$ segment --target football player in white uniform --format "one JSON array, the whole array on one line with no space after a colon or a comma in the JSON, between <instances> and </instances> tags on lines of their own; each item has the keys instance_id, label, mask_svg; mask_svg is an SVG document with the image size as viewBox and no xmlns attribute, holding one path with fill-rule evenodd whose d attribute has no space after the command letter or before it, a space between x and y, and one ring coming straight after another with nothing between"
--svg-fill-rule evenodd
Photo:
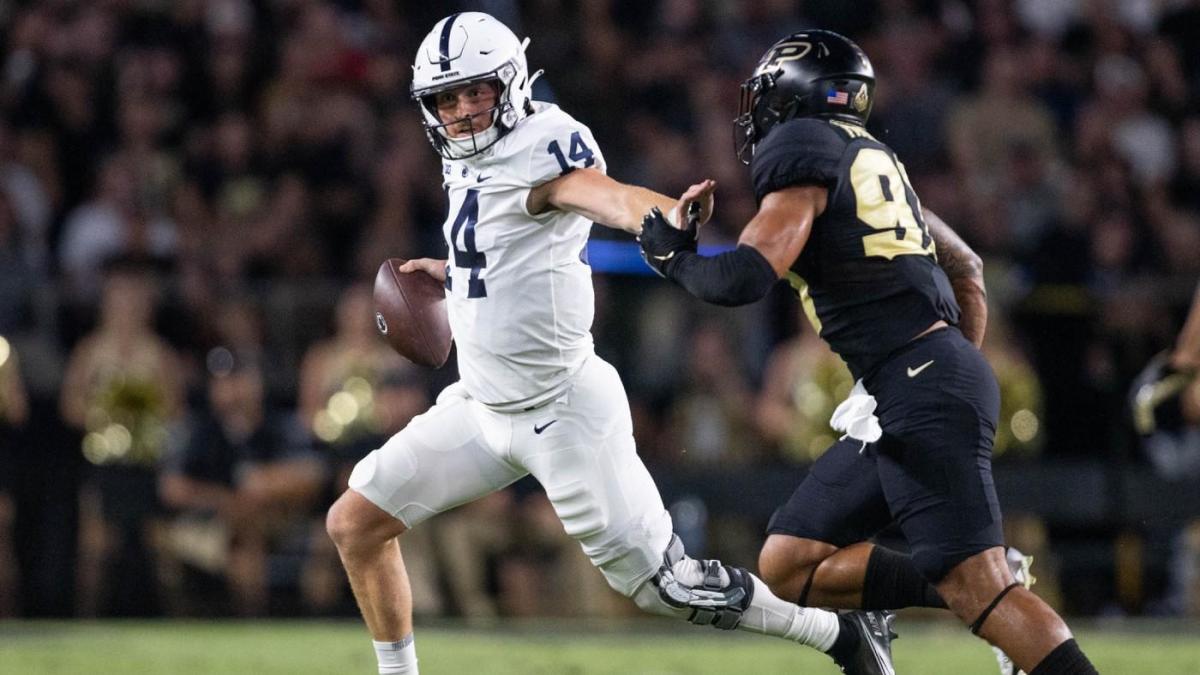
<instances>
[{"instance_id":1,"label":"football player in white uniform","mask_svg":"<svg viewBox=\"0 0 1200 675\"><path fill-rule=\"evenodd\" d=\"M583 255L592 220L636 233L651 206L677 214L681 204L650 190L619 183L605 176L605 160L589 129L552 104L533 102L523 43L502 23L485 14L466 12L442 19L422 42L415 60L412 93L422 112L429 139L443 159L443 180L451 204L443 227L451 258L411 260L401 271L428 274L444 282L461 380L443 391L432 408L355 466L347 490L329 511L327 522L377 650L380 673L417 673L409 588L397 536L435 514L505 487L529 473L539 479L564 526L612 586L647 611L726 629L738 628L783 637L828 652L849 673L891 673L887 617L876 613L839 615L782 601L747 570L687 557L653 481L636 453L627 398L615 369L594 354L590 328L595 310L591 274ZM712 207L711 184L699 200L705 220Z\"/></svg>"}]
</instances>

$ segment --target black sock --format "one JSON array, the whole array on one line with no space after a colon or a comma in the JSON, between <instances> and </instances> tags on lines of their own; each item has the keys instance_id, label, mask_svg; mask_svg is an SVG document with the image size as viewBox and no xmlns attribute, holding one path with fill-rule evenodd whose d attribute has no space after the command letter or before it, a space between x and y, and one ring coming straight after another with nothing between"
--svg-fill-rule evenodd
<instances>
[{"instance_id":1,"label":"black sock","mask_svg":"<svg viewBox=\"0 0 1200 675\"><path fill-rule=\"evenodd\" d=\"M1068 639L1053 650L1031 671L1029 675L1098 675L1098 671L1081 650L1074 639Z\"/></svg>"},{"instance_id":2,"label":"black sock","mask_svg":"<svg viewBox=\"0 0 1200 675\"><path fill-rule=\"evenodd\" d=\"M849 660L858 648L861 639L854 622L845 615L838 615L840 628L839 633L834 643L827 652L831 656L839 662L844 662Z\"/></svg>"},{"instance_id":3,"label":"black sock","mask_svg":"<svg viewBox=\"0 0 1200 675\"><path fill-rule=\"evenodd\" d=\"M876 545L868 558L863 585L862 608L868 610L916 607L946 608L947 606L932 585L927 582L916 569L910 557Z\"/></svg>"}]
</instances>

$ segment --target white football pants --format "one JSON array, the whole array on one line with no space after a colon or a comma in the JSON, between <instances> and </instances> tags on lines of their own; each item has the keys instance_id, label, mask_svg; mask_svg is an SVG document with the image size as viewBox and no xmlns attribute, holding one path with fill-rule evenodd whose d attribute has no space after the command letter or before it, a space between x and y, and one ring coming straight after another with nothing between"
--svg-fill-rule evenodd
<instances>
[{"instance_id":1,"label":"white football pants","mask_svg":"<svg viewBox=\"0 0 1200 675\"><path fill-rule=\"evenodd\" d=\"M672 533L672 524L657 489L636 451L627 397L615 368L593 354L576 374L570 387L557 399L534 410L516 413L498 413L469 398L459 383L441 392L434 406L357 464L348 482L351 488L411 528L433 515L494 492L531 473L543 486L568 534L576 539L613 588L628 596L658 571Z\"/></svg>"}]
</instances>

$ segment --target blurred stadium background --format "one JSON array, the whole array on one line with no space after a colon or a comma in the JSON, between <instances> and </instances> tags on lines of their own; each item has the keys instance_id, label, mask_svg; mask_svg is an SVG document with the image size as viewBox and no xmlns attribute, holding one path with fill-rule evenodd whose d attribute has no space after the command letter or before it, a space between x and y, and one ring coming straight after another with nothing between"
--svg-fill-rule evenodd
<instances>
[{"instance_id":1,"label":"blurred stadium background","mask_svg":"<svg viewBox=\"0 0 1200 675\"><path fill-rule=\"evenodd\" d=\"M1187 623L1200 615L1200 428L1143 442L1132 431L1125 402L1130 380L1152 355L1171 344L1200 277L1200 2L1189 0L652 0L421 2L378 0L0 0L0 618L147 617L354 617L355 609L321 518L356 460L426 407L455 374L418 369L395 356L374 336L368 282L384 257L442 256L440 169L406 93L411 55L433 22L451 11L483 9L531 38L530 65L548 71L535 89L592 127L616 178L676 194L697 178L718 179L718 211L703 244L727 246L755 209L746 171L733 157L730 126L738 84L767 46L791 30L822 26L856 38L872 58L880 81L871 130L898 152L923 199L985 257L992 318L986 347L1005 394L996 470L1010 541L1036 556L1037 592L1072 618L1174 617ZM631 396L639 445L692 551L753 567L766 519L831 437L825 421L850 384L842 366L814 338L787 290L737 312L702 306L643 270L629 241L597 226L592 251L597 290L596 349L620 369ZM626 617L632 606L609 592L562 530L535 484L521 484L414 530L406 550L420 617L476 622L519 617ZM0 641L20 645L21 624L0 622ZM1200 671L1200 643L1191 641L1191 671Z\"/></svg>"}]
</instances>

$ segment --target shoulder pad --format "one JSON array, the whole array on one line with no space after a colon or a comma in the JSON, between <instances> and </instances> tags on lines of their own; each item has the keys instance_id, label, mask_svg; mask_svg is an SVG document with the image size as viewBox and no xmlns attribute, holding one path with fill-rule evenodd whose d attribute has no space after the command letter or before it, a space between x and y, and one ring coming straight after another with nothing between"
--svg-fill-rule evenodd
<instances>
[{"instance_id":1,"label":"shoulder pad","mask_svg":"<svg viewBox=\"0 0 1200 675\"><path fill-rule=\"evenodd\" d=\"M531 187L547 182L578 168L594 168L606 172L606 165L600 149L589 128L555 106L547 106L522 121L508 138L503 150Z\"/></svg>"},{"instance_id":2,"label":"shoulder pad","mask_svg":"<svg viewBox=\"0 0 1200 675\"><path fill-rule=\"evenodd\" d=\"M831 186L838 180L840 161L850 138L824 119L804 118L786 122L771 130L766 137L755 149L751 170L756 199L760 201L771 192L792 186L810 184Z\"/></svg>"}]
</instances>

